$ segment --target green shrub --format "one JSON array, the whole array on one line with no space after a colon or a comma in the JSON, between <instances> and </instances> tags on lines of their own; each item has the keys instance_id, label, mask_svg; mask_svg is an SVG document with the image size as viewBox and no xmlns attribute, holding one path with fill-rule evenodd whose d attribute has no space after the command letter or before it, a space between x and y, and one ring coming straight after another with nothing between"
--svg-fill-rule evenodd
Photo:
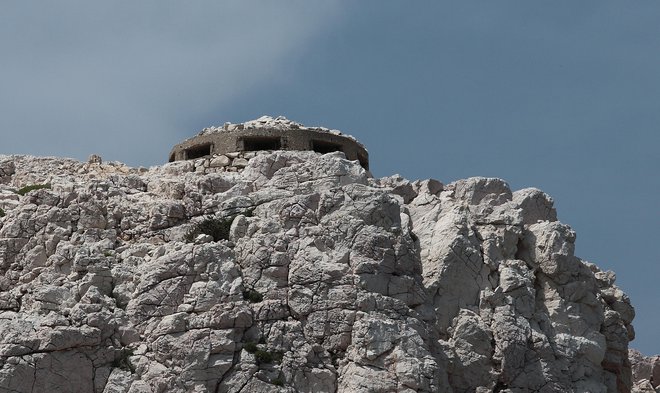
<instances>
[{"instance_id":1,"label":"green shrub","mask_svg":"<svg viewBox=\"0 0 660 393\"><path fill-rule=\"evenodd\" d=\"M114 368L118 368L135 374L135 368L130 361L130 356L133 356L133 349L123 348L120 352L118 357L113 361L112 366Z\"/></svg>"},{"instance_id":2,"label":"green shrub","mask_svg":"<svg viewBox=\"0 0 660 393\"><path fill-rule=\"evenodd\" d=\"M283 353L275 351L271 352L259 349L254 352L255 359L257 364L258 365L266 363L281 362L283 358Z\"/></svg>"},{"instance_id":3,"label":"green shrub","mask_svg":"<svg viewBox=\"0 0 660 393\"><path fill-rule=\"evenodd\" d=\"M45 189L49 189L51 188L51 184L35 184L33 185L29 185L22 188L17 191L17 193L23 196L27 194L29 192L34 190Z\"/></svg>"},{"instance_id":4,"label":"green shrub","mask_svg":"<svg viewBox=\"0 0 660 393\"><path fill-rule=\"evenodd\" d=\"M254 342L250 341L243 344L243 348L249 353L253 354L255 358L257 365L276 362L281 362L283 358L283 352L274 351L270 352L259 348L259 346Z\"/></svg>"},{"instance_id":5,"label":"green shrub","mask_svg":"<svg viewBox=\"0 0 660 393\"><path fill-rule=\"evenodd\" d=\"M272 353L262 350L258 350L254 353L257 364L267 363L271 363L273 362L273 358Z\"/></svg>"},{"instance_id":6,"label":"green shrub","mask_svg":"<svg viewBox=\"0 0 660 393\"><path fill-rule=\"evenodd\" d=\"M0 209L0 218L5 216L6 215L3 209L1 207Z\"/></svg>"},{"instance_id":7,"label":"green shrub","mask_svg":"<svg viewBox=\"0 0 660 393\"><path fill-rule=\"evenodd\" d=\"M283 386L284 384L284 379L281 377L283 376L279 376L270 381L272 384L278 386Z\"/></svg>"},{"instance_id":8,"label":"green shrub","mask_svg":"<svg viewBox=\"0 0 660 393\"><path fill-rule=\"evenodd\" d=\"M246 344L245 342L244 349L249 353L254 353L258 351L258 349L257 344L256 344L253 342L247 342Z\"/></svg>"},{"instance_id":9,"label":"green shrub","mask_svg":"<svg viewBox=\"0 0 660 393\"><path fill-rule=\"evenodd\" d=\"M243 291L243 298L251 303L258 303L262 301L264 296L255 290L249 289L251 290L247 290Z\"/></svg>"},{"instance_id":10,"label":"green shrub","mask_svg":"<svg viewBox=\"0 0 660 393\"><path fill-rule=\"evenodd\" d=\"M231 224L234 218L208 218L196 224L185 234L184 239L188 242L193 242L198 235L203 234L211 236L216 241L229 239L229 235Z\"/></svg>"}]
</instances>

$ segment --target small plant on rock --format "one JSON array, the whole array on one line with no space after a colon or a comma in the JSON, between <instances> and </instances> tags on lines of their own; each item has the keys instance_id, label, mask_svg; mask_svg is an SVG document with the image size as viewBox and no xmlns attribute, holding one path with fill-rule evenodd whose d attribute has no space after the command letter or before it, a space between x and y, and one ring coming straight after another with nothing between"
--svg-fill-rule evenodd
<instances>
[{"instance_id":1,"label":"small plant on rock","mask_svg":"<svg viewBox=\"0 0 660 393\"><path fill-rule=\"evenodd\" d=\"M243 348L249 353L253 353L257 352L258 348L256 343L252 342L246 342Z\"/></svg>"},{"instance_id":2,"label":"small plant on rock","mask_svg":"<svg viewBox=\"0 0 660 393\"><path fill-rule=\"evenodd\" d=\"M284 386L284 379L281 377L283 376L279 376L270 381L272 384L278 386Z\"/></svg>"},{"instance_id":3,"label":"small plant on rock","mask_svg":"<svg viewBox=\"0 0 660 393\"><path fill-rule=\"evenodd\" d=\"M273 357L272 353L269 352L264 350L258 350L253 354L255 355L256 363L259 364L268 363L272 363L273 361Z\"/></svg>"},{"instance_id":4,"label":"small plant on rock","mask_svg":"<svg viewBox=\"0 0 660 393\"><path fill-rule=\"evenodd\" d=\"M283 358L283 353L276 351L270 351L259 349L259 346L254 342L250 341L245 343L243 347L247 352L253 354L257 365L266 364L276 362L281 362Z\"/></svg>"},{"instance_id":5,"label":"small plant on rock","mask_svg":"<svg viewBox=\"0 0 660 393\"><path fill-rule=\"evenodd\" d=\"M1 207L0 209L0 218L5 216L6 215L3 209Z\"/></svg>"},{"instance_id":6,"label":"small plant on rock","mask_svg":"<svg viewBox=\"0 0 660 393\"><path fill-rule=\"evenodd\" d=\"M271 352L263 350L257 350L254 354L257 365L276 362L278 363L282 361L283 357L283 353L275 351Z\"/></svg>"},{"instance_id":7,"label":"small plant on rock","mask_svg":"<svg viewBox=\"0 0 660 393\"><path fill-rule=\"evenodd\" d=\"M216 241L229 239L229 232L233 218L208 218L196 224L185 234L184 239L188 242L192 242L201 234L205 234L211 236Z\"/></svg>"},{"instance_id":8,"label":"small plant on rock","mask_svg":"<svg viewBox=\"0 0 660 393\"><path fill-rule=\"evenodd\" d=\"M135 374L135 368L131 362L129 358L133 355L133 349L123 348L120 352L119 356L113 361L112 366L114 368L118 368Z\"/></svg>"},{"instance_id":9,"label":"small plant on rock","mask_svg":"<svg viewBox=\"0 0 660 393\"><path fill-rule=\"evenodd\" d=\"M258 303L262 301L263 299L263 295L255 290L251 289L243 291L243 298L251 303Z\"/></svg>"},{"instance_id":10,"label":"small plant on rock","mask_svg":"<svg viewBox=\"0 0 660 393\"><path fill-rule=\"evenodd\" d=\"M23 196L30 192L30 191L42 189L49 189L51 188L51 184L36 184L32 185L29 185L22 188L15 192L22 196Z\"/></svg>"}]
</instances>

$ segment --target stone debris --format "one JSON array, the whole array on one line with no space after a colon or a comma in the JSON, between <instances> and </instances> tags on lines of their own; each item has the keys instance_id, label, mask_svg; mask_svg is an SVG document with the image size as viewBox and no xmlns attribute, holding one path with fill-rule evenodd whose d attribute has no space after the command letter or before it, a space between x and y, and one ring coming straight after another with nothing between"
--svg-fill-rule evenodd
<instances>
[{"instance_id":1,"label":"stone debris","mask_svg":"<svg viewBox=\"0 0 660 393\"><path fill-rule=\"evenodd\" d=\"M102 157L98 155L94 154L93 154L89 156L88 160L88 164L102 164Z\"/></svg>"},{"instance_id":2,"label":"stone debris","mask_svg":"<svg viewBox=\"0 0 660 393\"><path fill-rule=\"evenodd\" d=\"M657 387L656 363L634 360L632 372L628 354L634 311L627 296L614 285L615 276L574 256L575 232L557 220L551 197L536 189L513 191L501 179L471 178L444 185L437 180L409 181L398 176L374 180L356 161L347 161L341 153L278 151L210 157L149 168L131 168L116 162L83 163L68 159L21 156L0 156L0 259L0 391L15 392L473 392L629 392L635 375L636 391L651 392ZM288 121L282 118L263 118L242 127L273 126ZM50 186L18 195L15 190L36 183ZM207 225L210 231L192 231Z\"/></svg>"}]
</instances>

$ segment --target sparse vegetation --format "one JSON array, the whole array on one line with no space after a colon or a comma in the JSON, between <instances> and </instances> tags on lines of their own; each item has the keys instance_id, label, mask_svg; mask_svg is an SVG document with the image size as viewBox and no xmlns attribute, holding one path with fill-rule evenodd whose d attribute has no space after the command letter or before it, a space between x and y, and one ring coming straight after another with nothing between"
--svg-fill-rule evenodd
<instances>
[{"instance_id":1,"label":"sparse vegetation","mask_svg":"<svg viewBox=\"0 0 660 393\"><path fill-rule=\"evenodd\" d=\"M135 374L135 368L131 362L129 358L134 354L132 349L127 348L123 348L120 353L118 357L113 361L112 366L114 368L118 368Z\"/></svg>"},{"instance_id":2,"label":"sparse vegetation","mask_svg":"<svg viewBox=\"0 0 660 393\"><path fill-rule=\"evenodd\" d=\"M276 362L278 363L282 361L283 355L282 353L274 351L272 352L267 351L258 349L254 354L257 365Z\"/></svg>"},{"instance_id":3,"label":"sparse vegetation","mask_svg":"<svg viewBox=\"0 0 660 393\"><path fill-rule=\"evenodd\" d=\"M281 352L275 351L267 351L259 348L257 344L253 342L246 342L243 347L247 352L253 354L255 358L257 365L278 362L278 363L282 361L283 355Z\"/></svg>"},{"instance_id":4,"label":"sparse vegetation","mask_svg":"<svg viewBox=\"0 0 660 393\"><path fill-rule=\"evenodd\" d=\"M269 352L264 350L258 350L254 353L257 364L268 363L272 363L273 361L273 357L272 353Z\"/></svg>"},{"instance_id":5,"label":"sparse vegetation","mask_svg":"<svg viewBox=\"0 0 660 393\"><path fill-rule=\"evenodd\" d=\"M246 343L245 343L243 348L249 353L255 353L258 349L257 344L256 344L253 342L248 342Z\"/></svg>"},{"instance_id":6,"label":"sparse vegetation","mask_svg":"<svg viewBox=\"0 0 660 393\"><path fill-rule=\"evenodd\" d=\"M339 361L343 356L342 354L332 351L330 351L330 355L331 361L333 365L338 366Z\"/></svg>"},{"instance_id":7,"label":"sparse vegetation","mask_svg":"<svg viewBox=\"0 0 660 393\"><path fill-rule=\"evenodd\" d=\"M6 215L3 209L1 207L0 209L0 218L5 216Z\"/></svg>"},{"instance_id":8,"label":"sparse vegetation","mask_svg":"<svg viewBox=\"0 0 660 393\"><path fill-rule=\"evenodd\" d=\"M284 379L281 377L283 376L279 376L271 380L271 384L278 386L283 386L284 384Z\"/></svg>"},{"instance_id":9,"label":"sparse vegetation","mask_svg":"<svg viewBox=\"0 0 660 393\"><path fill-rule=\"evenodd\" d=\"M251 289L243 291L243 298L251 303L258 303L262 301L263 299L263 295L255 290Z\"/></svg>"},{"instance_id":10,"label":"sparse vegetation","mask_svg":"<svg viewBox=\"0 0 660 393\"><path fill-rule=\"evenodd\" d=\"M30 192L30 191L42 189L51 189L51 184L36 184L32 185L29 185L22 188L15 192L18 194L23 196Z\"/></svg>"},{"instance_id":11,"label":"sparse vegetation","mask_svg":"<svg viewBox=\"0 0 660 393\"><path fill-rule=\"evenodd\" d=\"M193 242L198 235L205 234L213 237L214 241L224 240L228 240L231 224L234 218L208 218L196 224L186 233L184 238L186 242Z\"/></svg>"}]
</instances>

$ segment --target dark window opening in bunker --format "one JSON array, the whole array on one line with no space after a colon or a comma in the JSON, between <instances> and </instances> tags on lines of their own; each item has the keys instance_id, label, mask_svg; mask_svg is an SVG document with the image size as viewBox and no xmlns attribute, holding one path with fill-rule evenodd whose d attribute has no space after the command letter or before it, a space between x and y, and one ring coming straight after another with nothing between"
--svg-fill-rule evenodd
<instances>
[{"instance_id":1,"label":"dark window opening in bunker","mask_svg":"<svg viewBox=\"0 0 660 393\"><path fill-rule=\"evenodd\" d=\"M174 162L175 160L175 153L172 153L169 158L169 162Z\"/></svg>"},{"instance_id":2,"label":"dark window opening in bunker","mask_svg":"<svg viewBox=\"0 0 660 393\"><path fill-rule=\"evenodd\" d=\"M279 137L247 137L243 139L243 150L246 151L279 150L281 149L281 141Z\"/></svg>"},{"instance_id":3,"label":"dark window opening in bunker","mask_svg":"<svg viewBox=\"0 0 660 393\"><path fill-rule=\"evenodd\" d=\"M211 155L211 144L207 144L203 145L197 146L187 149L186 150L186 158L189 159L194 159L206 156Z\"/></svg>"},{"instance_id":4,"label":"dark window opening in bunker","mask_svg":"<svg viewBox=\"0 0 660 393\"><path fill-rule=\"evenodd\" d=\"M358 160L363 168L368 171L369 169L368 159L363 155L359 153L358 154Z\"/></svg>"},{"instance_id":5,"label":"dark window opening in bunker","mask_svg":"<svg viewBox=\"0 0 660 393\"><path fill-rule=\"evenodd\" d=\"M312 140L312 147L313 151L323 154L325 154L337 151L343 151L340 144L325 141L317 140Z\"/></svg>"}]
</instances>

